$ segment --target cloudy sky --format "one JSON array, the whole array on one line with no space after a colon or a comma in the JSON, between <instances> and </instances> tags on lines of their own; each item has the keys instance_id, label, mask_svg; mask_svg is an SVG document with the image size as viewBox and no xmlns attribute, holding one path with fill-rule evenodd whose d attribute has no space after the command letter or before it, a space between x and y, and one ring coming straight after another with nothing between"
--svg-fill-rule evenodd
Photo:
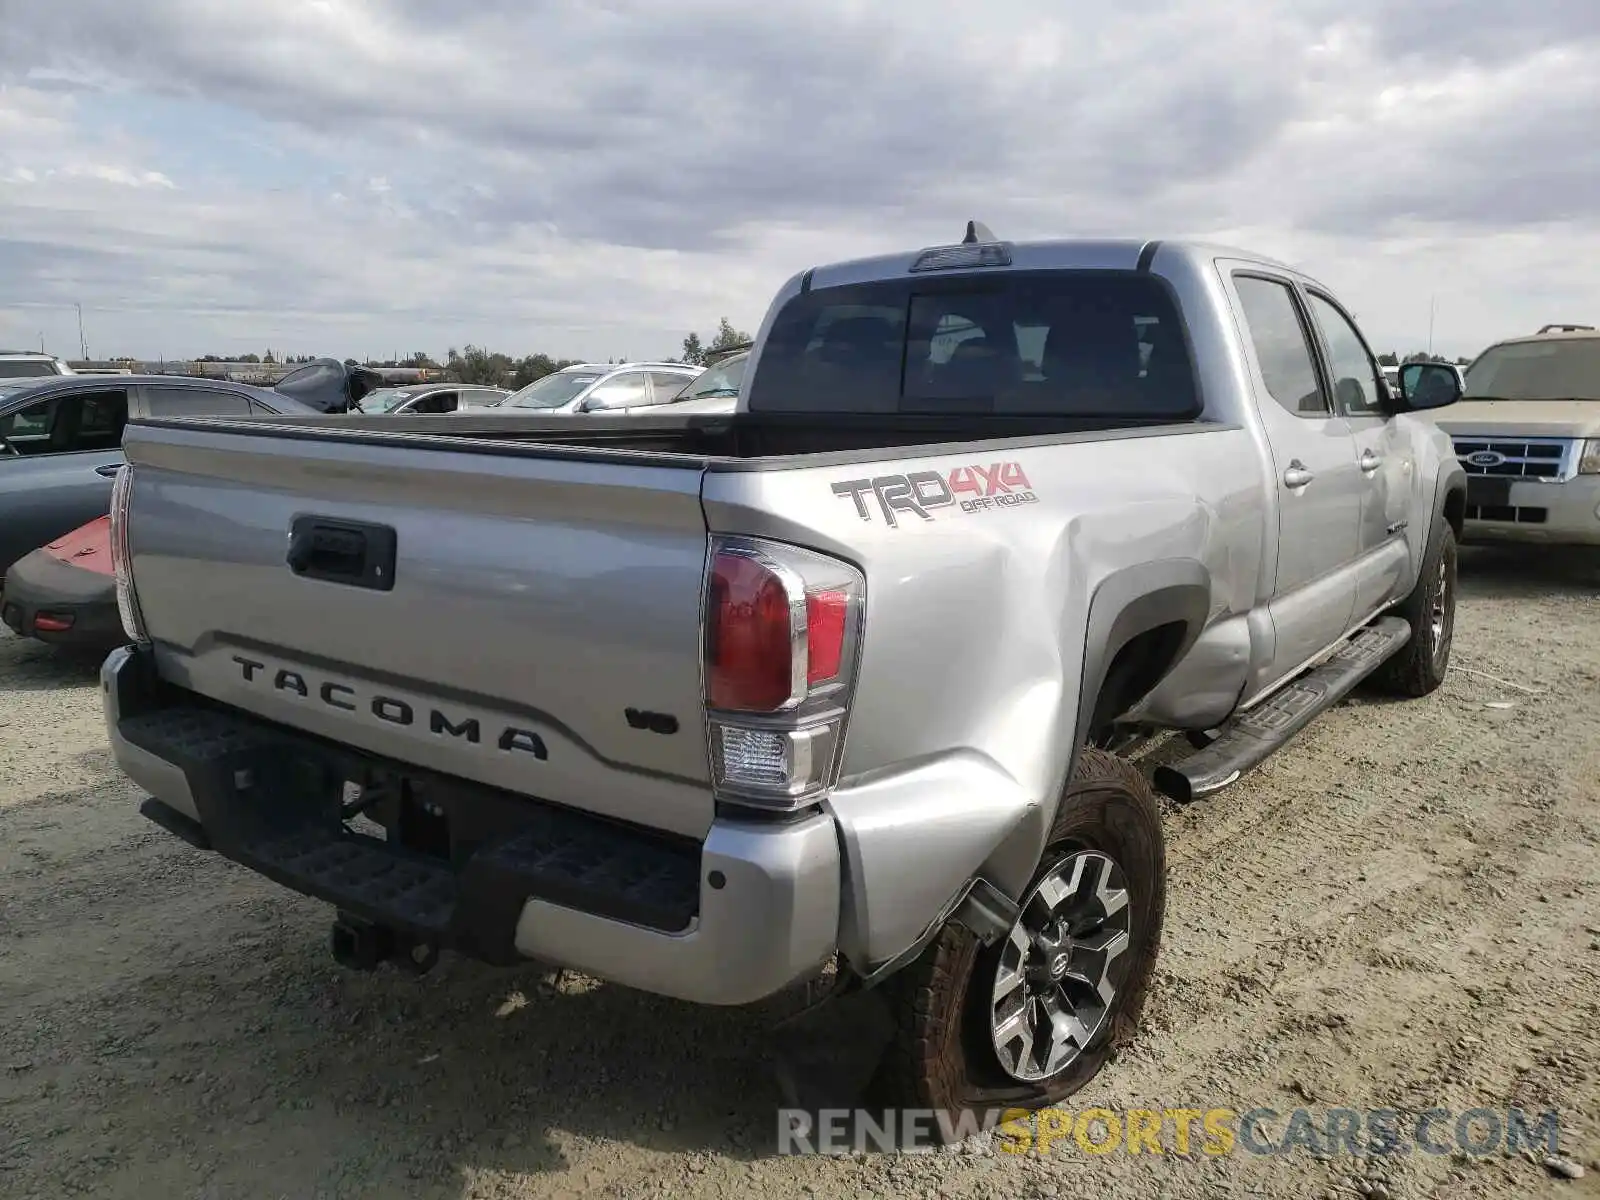
<instances>
[{"instance_id":1,"label":"cloudy sky","mask_svg":"<svg viewBox=\"0 0 1600 1200\"><path fill-rule=\"evenodd\" d=\"M753 329L772 291L790 272L833 259L954 240L970 216L1009 236L1215 236L1293 261L1339 290L1381 348L1422 348L1436 296L1435 349L1455 355L1550 321L1600 321L1600 4L1593 0L1176 0L1114 9L1067 0L864 2L860 0L477 0L0 0L0 342L76 354L78 301L92 355L176 356L253 351L378 355L467 344L586 357L665 355L724 315Z\"/></svg>"}]
</instances>

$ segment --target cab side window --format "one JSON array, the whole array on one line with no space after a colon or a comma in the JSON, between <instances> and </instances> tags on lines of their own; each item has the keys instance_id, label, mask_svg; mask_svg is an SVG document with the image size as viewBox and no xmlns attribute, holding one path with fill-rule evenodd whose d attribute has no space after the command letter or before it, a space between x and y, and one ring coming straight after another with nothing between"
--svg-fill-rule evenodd
<instances>
[{"instance_id":1,"label":"cab side window","mask_svg":"<svg viewBox=\"0 0 1600 1200\"><path fill-rule=\"evenodd\" d=\"M443 414L455 411L458 405L458 397L456 392L439 392L428 395L417 401L406 411L415 414Z\"/></svg>"},{"instance_id":2,"label":"cab side window","mask_svg":"<svg viewBox=\"0 0 1600 1200\"><path fill-rule=\"evenodd\" d=\"M646 373L635 371L621 374L595 387L585 401L585 410L602 410L632 408L648 402Z\"/></svg>"},{"instance_id":3,"label":"cab side window","mask_svg":"<svg viewBox=\"0 0 1600 1200\"><path fill-rule=\"evenodd\" d=\"M19 454L33 455L115 450L120 447L127 418L127 392L121 389L104 389L50 397L0 419L0 434Z\"/></svg>"},{"instance_id":4,"label":"cab side window","mask_svg":"<svg viewBox=\"0 0 1600 1200\"><path fill-rule=\"evenodd\" d=\"M1381 371L1352 322L1327 297L1308 291L1309 307L1327 348L1331 370L1335 403L1341 415L1368 416L1382 415L1380 400L1382 394Z\"/></svg>"}]
</instances>

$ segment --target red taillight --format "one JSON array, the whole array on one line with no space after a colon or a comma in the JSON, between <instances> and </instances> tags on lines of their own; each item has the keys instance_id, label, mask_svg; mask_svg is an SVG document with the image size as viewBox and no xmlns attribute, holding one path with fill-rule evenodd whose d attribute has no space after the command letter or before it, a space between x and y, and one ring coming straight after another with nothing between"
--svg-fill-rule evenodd
<instances>
[{"instance_id":1,"label":"red taillight","mask_svg":"<svg viewBox=\"0 0 1600 1200\"><path fill-rule=\"evenodd\" d=\"M707 694L710 707L730 711L775 711L792 700L795 692L793 635L789 591L780 575L749 556L723 551L713 559L707 620Z\"/></svg>"},{"instance_id":2,"label":"red taillight","mask_svg":"<svg viewBox=\"0 0 1600 1200\"><path fill-rule=\"evenodd\" d=\"M865 578L855 565L815 551L764 538L715 536L712 541L706 609L705 682L712 779L719 801L767 810L796 811L817 803L837 778L844 729L853 694L865 603Z\"/></svg>"},{"instance_id":3,"label":"red taillight","mask_svg":"<svg viewBox=\"0 0 1600 1200\"><path fill-rule=\"evenodd\" d=\"M849 595L842 591L820 591L806 594L806 603L808 634L808 652L807 685L811 686L838 678L842 668L849 611Z\"/></svg>"},{"instance_id":4,"label":"red taillight","mask_svg":"<svg viewBox=\"0 0 1600 1200\"><path fill-rule=\"evenodd\" d=\"M798 706L817 686L840 683L848 670L855 593L853 569L822 558L776 547L767 552L723 547L714 554L710 573L706 659L707 702L713 710L773 713Z\"/></svg>"},{"instance_id":5,"label":"red taillight","mask_svg":"<svg viewBox=\"0 0 1600 1200\"><path fill-rule=\"evenodd\" d=\"M74 616L69 614L39 613L35 616L34 623L35 629L47 632L68 632L74 624Z\"/></svg>"}]
</instances>

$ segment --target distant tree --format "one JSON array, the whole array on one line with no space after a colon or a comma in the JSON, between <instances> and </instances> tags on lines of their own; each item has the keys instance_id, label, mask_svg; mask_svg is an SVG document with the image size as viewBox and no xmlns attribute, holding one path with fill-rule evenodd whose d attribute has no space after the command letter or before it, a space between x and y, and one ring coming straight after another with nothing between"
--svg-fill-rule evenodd
<instances>
[{"instance_id":1,"label":"distant tree","mask_svg":"<svg viewBox=\"0 0 1600 1200\"><path fill-rule=\"evenodd\" d=\"M261 362L260 357L253 353L248 353L241 356L238 361L251 364L256 364ZM211 361L218 361L216 360L208 360Z\"/></svg>"},{"instance_id":2,"label":"distant tree","mask_svg":"<svg viewBox=\"0 0 1600 1200\"><path fill-rule=\"evenodd\" d=\"M752 339L750 334L735 329L726 317L721 317L717 333L709 348L711 353L719 353L749 343Z\"/></svg>"},{"instance_id":3,"label":"distant tree","mask_svg":"<svg viewBox=\"0 0 1600 1200\"><path fill-rule=\"evenodd\" d=\"M268 348L265 353L259 361L264 364L269 365L274 365L278 362L272 350Z\"/></svg>"},{"instance_id":4,"label":"distant tree","mask_svg":"<svg viewBox=\"0 0 1600 1200\"><path fill-rule=\"evenodd\" d=\"M1395 351L1388 351L1378 355L1378 361L1381 366L1396 366L1400 364Z\"/></svg>"},{"instance_id":5,"label":"distant tree","mask_svg":"<svg viewBox=\"0 0 1600 1200\"><path fill-rule=\"evenodd\" d=\"M556 360L545 354L541 353L526 356L516 362L511 378L504 386L519 389L561 369L572 364L570 360Z\"/></svg>"},{"instance_id":6,"label":"distant tree","mask_svg":"<svg viewBox=\"0 0 1600 1200\"><path fill-rule=\"evenodd\" d=\"M749 334L736 329L726 317L722 317L709 345L704 343L697 332L692 332L683 340L681 361L690 365L704 365L717 354L752 341Z\"/></svg>"},{"instance_id":7,"label":"distant tree","mask_svg":"<svg viewBox=\"0 0 1600 1200\"><path fill-rule=\"evenodd\" d=\"M469 344L459 353L453 348L449 351L445 368L446 377L455 382L481 385L502 386L513 377L515 369L513 361L503 353L489 351L485 348Z\"/></svg>"}]
</instances>

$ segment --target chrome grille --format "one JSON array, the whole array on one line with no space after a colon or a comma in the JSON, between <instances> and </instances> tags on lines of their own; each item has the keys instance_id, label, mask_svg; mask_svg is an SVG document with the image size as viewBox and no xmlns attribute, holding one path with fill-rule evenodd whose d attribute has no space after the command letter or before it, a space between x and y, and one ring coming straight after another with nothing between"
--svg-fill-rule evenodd
<instances>
[{"instance_id":1,"label":"chrome grille","mask_svg":"<svg viewBox=\"0 0 1600 1200\"><path fill-rule=\"evenodd\" d=\"M1503 477L1551 482L1564 482L1575 474L1577 442L1570 439L1474 437L1458 436L1453 439L1454 451L1468 475Z\"/></svg>"}]
</instances>

